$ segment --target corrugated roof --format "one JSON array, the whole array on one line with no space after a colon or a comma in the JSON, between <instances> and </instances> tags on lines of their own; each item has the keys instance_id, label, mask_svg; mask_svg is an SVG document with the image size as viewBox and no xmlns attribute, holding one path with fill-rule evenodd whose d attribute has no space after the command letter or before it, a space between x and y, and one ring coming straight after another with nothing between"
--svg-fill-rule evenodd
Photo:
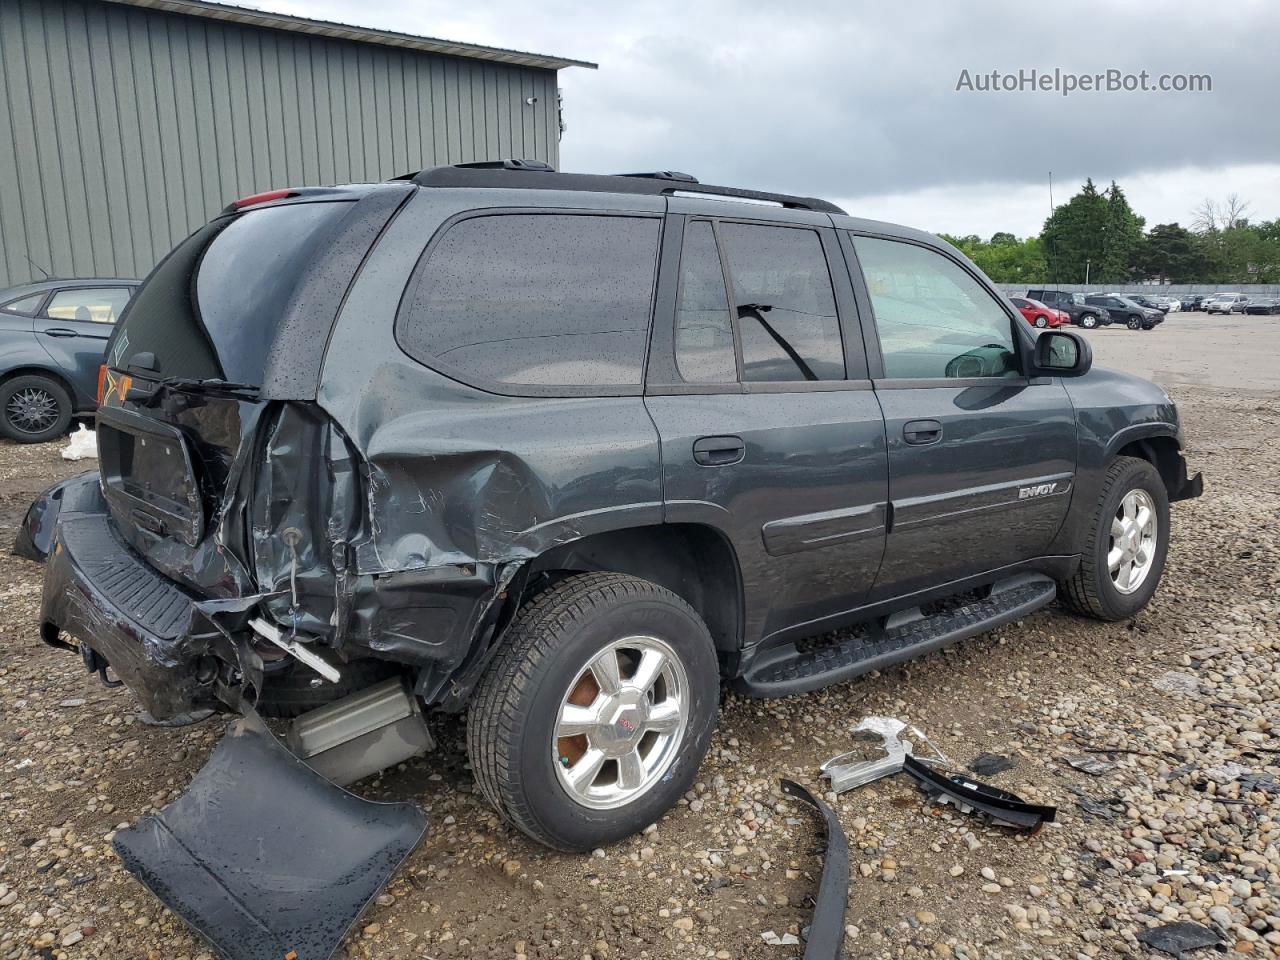
<instances>
[{"instance_id":1,"label":"corrugated roof","mask_svg":"<svg viewBox=\"0 0 1280 960\"><path fill-rule=\"evenodd\" d=\"M350 40L522 66L556 70L573 66L596 69L598 65L592 62L556 56L451 41L265 11L204 0L106 0L115 3L266 28L290 31L325 37Z\"/></svg>"}]
</instances>

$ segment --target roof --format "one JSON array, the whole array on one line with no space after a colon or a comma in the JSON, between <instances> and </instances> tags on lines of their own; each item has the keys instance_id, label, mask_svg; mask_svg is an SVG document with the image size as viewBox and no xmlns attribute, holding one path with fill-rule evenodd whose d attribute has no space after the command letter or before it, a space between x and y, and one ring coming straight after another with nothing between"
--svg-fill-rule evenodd
<instances>
[{"instance_id":1,"label":"roof","mask_svg":"<svg viewBox=\"0 0 1280 960\"><path fill-rule=\"evenodd\" d=\"M672 171L611 175L559 173L541 161L507 159L502 161L487 161L433 167L401 178L425 187L463 187L572 190L665 196L696 195L773 203L786 208L840 214L846 211L823 199L724 186L704 184L689 174Z\"/></svg>"},{"instance_id":2,"label":"roof","mask_svg":"<svg viewBox=\"0 0 1280 960\"><path fill-rule=\"evenodd\" d=\"M452 41L271 12L204 0L105 0L113 3L246 25L381 45L528 67L555 70L575 66L596 69L597 63L569 58Z\"/></svg>"}]
</instances>

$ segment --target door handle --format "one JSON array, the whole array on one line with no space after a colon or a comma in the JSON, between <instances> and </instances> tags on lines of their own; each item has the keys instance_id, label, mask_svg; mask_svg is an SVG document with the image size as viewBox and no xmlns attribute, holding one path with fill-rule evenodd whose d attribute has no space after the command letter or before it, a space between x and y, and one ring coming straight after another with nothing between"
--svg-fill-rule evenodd
<instances>
[{"instance_id":1,"label":"door handle","mask_svg":"<svg viewBox=\"0 0 1280 960\"><path fill-rule=\"evenodd\" d=\"M745 443L738 436L714 436L699 438L693 445L694 460L699 464L709 466L729 465L737 463L744 459L746 451Z\"/></svg>"},{"instance_id":2,"label":"door handle","mask_svg":"<svg viewBox=\"0 0 1280 960\"><path fill-rule=\"evenodd\" d=\"M48 328L43 331L46 335L54 337L65 338L78 336L77 331L65 328Z\"/></svg>"},{"instance_id":3,"label":"door handle","mask_svg":"<svg viewBox=\"0 0 1280 960\"><path fill-rule=\"evenodd\" d=\"M902 431L904 440L909 444L916 445L923 445L937 442L942 438L943 428L941 422L936 420L913 420L905 423Z\"/></svg>"}]
</instances>

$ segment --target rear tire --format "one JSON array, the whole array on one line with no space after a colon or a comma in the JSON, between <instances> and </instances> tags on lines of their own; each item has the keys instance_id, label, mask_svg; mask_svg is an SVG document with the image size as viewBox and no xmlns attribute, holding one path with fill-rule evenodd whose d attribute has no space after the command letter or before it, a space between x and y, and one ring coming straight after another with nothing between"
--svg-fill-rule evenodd
<instances>
[{"instance_id":1,"label":"rear tire","mask_svg":"<svg viewBox=\"0 0 1280 960\"><path fill-rule=\"evenodd\" d=\"M708 745L718 712L719 674L715 648L705 624L691 607L670 591L644 580L614 573L589 573L567 577L523 607L500 641L501 649L474 693L467 722L468 753L479 789L507 821L537 841L561 851L583 851L616 842L651 825L689 790Z\"/></svg>"},{"instance_id":2,"label":"rear tire","mask_svg":"<svg viewBox=\"0 0 1280 960\"><path fill-rule=\"evenodd\" d=\"M15 376L0 385L0 434L20 443L37 443L46 442L66 433L69 427L73 411L71 398L61 384L51 378L37 374Z\"/></svg>"},{"instance_id":3,"label":"rear tire","mask_svg":"<svg viewBox=\"0 0 1280 960\"><path fill-rule=\"evenodd\" d=\"M1037 315L1034 320L1034 326L1038 328L1044 328L1048 326L1048 318L1044 315Z\"/></svg>"},{"instance_id":4,"label":"rear tire","mask_svg":"<svg viewBox=\"0 0 1280 960\"><path fill-rule=\"evenodd\" d=\"M1170 524L1169 498L1161 476L1149 462L1138 458L1117 457L1108 468L1076 575L1059 584L1059 594L1070 608L1081 614L1106 621L1118 621L1134 616L1148 604L1158 586L1166 561Z\"/></svg>"}]
</instances>

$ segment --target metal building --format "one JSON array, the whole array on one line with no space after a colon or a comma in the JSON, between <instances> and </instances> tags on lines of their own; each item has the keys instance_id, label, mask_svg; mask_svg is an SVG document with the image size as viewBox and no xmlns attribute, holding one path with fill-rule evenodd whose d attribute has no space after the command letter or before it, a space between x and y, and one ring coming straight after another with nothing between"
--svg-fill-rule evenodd
<instances>
[{"instance_id":1,"label":"metal building","mask_svg":"<svg viewBox=\"0 0 1280 960\"><path fill-rule=\"evenodd\" d=\"M515 157L538 159L557 165L559 129L557 69L594 63L329 23L198 0L0 0L0 288L40 277L42 269L58 276L144 276L165 252L234 198L275 187L380 180L437 164Z\"/></svg>"}]
</instances>

